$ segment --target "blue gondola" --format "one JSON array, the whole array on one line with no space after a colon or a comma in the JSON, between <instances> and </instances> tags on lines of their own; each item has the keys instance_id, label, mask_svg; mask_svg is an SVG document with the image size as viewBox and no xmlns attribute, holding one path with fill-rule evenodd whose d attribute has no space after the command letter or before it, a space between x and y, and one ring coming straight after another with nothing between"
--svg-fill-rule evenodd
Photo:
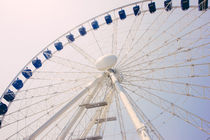
<instances>
[{"instance_id":1,"label":"blue gondola","mask_svg":"<svg viewBox=\"0 0 210 140\"><path fill-rule=\"evenodd\" d=\"M123 9L118 12L118 13L121 20L125 19L126 17L125 9L124 11Z\"/></svg>"},{"instance_id":2,"label":"blue gondola","mask_svg":"<svg viewBox=\"0 0 210 140\"><path fill-rule=\"evenodd\" d=\"M85 27L81 27L80 29L79 27L79 32L81 36L87 35L85 34L87 33Z\"/></svg>"},{"instance_id":3,"label":"blue gondola","mask_svg":"<svg viewBox=\"0 0 210 140\"><path fill-rule=\"evenodd\" d=\"M54 45L58 52L59 51L63 49L63 46L62 42L57 42L55 43L54 44Z\"/></svg>"},{"instance_id":4,"label":"blue gondola","mask_svg":"<svg viewBox=\"0 0 210 140\"><path fill-rule=\"evenodd\" d=\"M52 56L52 52L51 51L47 49L47 50L43 52L43 54L46 59L50 59Z\"/></svg>"},{"instance_id":5,"label":"blue gondola","mask_svg":"<svg viewBox=\"0 0 210 140\"><path fill-rule=\"evenodd\" d=\"M150 13L154 13L156 11L156 7L155 2L152 2L148 4L148 6Z\"/></svg>"},{"instance_id":6,"label":"blue gondola","mask_svg":"<svg viewBox=\"0 0 210 140\"><path fill-rule=\"evenodd\" d=\"M0 115L4 115L7 111L8 109L7 105L1 102L0 103Z\"/></svg>"},{"instance_id":7,"label":"blue gondola","mask_svg":"<svg viewBox=\"0 0 210 140\"><path fill-rule=\"evenodd\" d=\"M6 101L11 102L14 100L15 96L14 92L10 90L8 90L4 95L4 97L3 97Z\"/></svg>"},{"instance_id":8,"label":"blue gondola","mask_svg":"<svg viewBox=\"0 0 210 140\"><path fill-rule=\"evenodd\" d=\"M95 20L91 23L93 29L95 30L99 28L98 22Z\"/></svg>"},{"instance_id":9,"label":"blue gondola","mask_svg":"<svg viewBox=\"0 0 210 140\"><path fill-rule=\"evenodd\" d=\"M202 11L208 9L208 0L199 0L198 3L199 7L199 11Z\"/></svg>"},{"instance_id":10,"label":"blue gondola","mask_svg":"<svg viewBox=\"0 0 210 140\"><path fill-rule=\"evenodd\" d=\"M112 22L111 14L110 16L109 14L106 16L105 17L106 24L111 24Z\"/></svg>"},{"instance_id":11,"label":"blue gondola","mask_svg":"<svg viewBox=\"0 0 210 140\"><path fill-rule=\"evenodd\" d=\"M172 1L171 0L168 0L164 1L164 6L166 11L170 11L172 8Z\"/></svg>"},{"instance_id":12,"label":"blue gondola","mask_svg":"<svg viewBox=\"0 0 210 140\"><path fill-rule=\"evenodd\" d=\"M14 88L18 90L22 88L23 86L23 84L22 79L21 81L18 77L17 80L15 80L12 84Z\"/></svg>"},{"instance_id":13,"label":"blue gondola","mask_svg":"<svg viewBox=\"0 0 210 140\"><path fill-rule=\"evenodd\" d=\"M73 42L75 39L73 34L70 34L65 37L69 40L67 41L69 41Z\"/></svg>"},{"instance_id":14,"label":"blue gondola","mask_svg":"<svg viewBox=\"0 0 210 140\"><path fill-rule=\"evenodd\" d=\"M27 68L22 71L22 75L27 79L29 79L32 75L32 70Z\"/></svg>"},{"instance_id":15,"label":"blue gondola","mask_svg":"<svg viewBox=\"0 0 210 140\"><path fill-rule=\"evenodd\" d=\"M133 11L135 16L140 15L141 12L140 9L139 5L137 5L133 7Z\"/></svg>"},{"instance_id":16,"label":"blue gondola","mask_svg":"<svg viewBox=\"0 0 210 140\"><path fill-rule=\"evenodd\" d=\"M189 9L189 0L181 0L181 8L182 10L186 10Z\"/></svg>"},{"instance_id":17,"label":"blue gondola","mask_svg":"<svg viewBox=\"0 0 210 140\"><path fill-rule=\"evenodd\" d=\"M40 59L36 58L36 59L32 61L32 63L36 69L40 68L42 65L42 63Z\"/></svg>"}]
</instances>

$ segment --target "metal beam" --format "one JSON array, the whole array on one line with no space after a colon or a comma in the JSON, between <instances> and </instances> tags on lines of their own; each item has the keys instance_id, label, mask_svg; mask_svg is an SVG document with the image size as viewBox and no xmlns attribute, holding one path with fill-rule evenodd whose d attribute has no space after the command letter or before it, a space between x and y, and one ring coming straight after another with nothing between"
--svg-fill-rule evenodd
<instances>
[{"instance_id":1,"label":"metal beam","mask_svg":"<svg viewBox=\"0 0 210 140\"><path fill-rule=\"evenodd\" d=\"M86 137L91 129L94 125L96 121L96 119L100 117L101 113L103 117L104 115L102 114L106 114L110 107L113 94L113 90L111 90L107 95L105 100L108 104L108 105L101 109L96 110L96 111L93 117L92 118L92 119L89 123L85 129L85 130L82 134L80 138L82 138ZM98 134L96 135L95 133L95 136L100 135Z\"/></svg>"},{"instance_id":2,"label":"metal beam","mask_svg":"<svg viewBox=\"0 0 210 140\"><path fill-rule=\"evenodd\" d=\"M120 131L122 138L122 140L127 140L126 135L124 124L123 119L122 112L120 104L119 98L116 92L115 93L115 97L116 107L118 118L119 123L120 127Z\"/></svg>"},{"instance_id":3,"label":"metal beam","mask_svg":"<svg viewBox=\"0 0 210 140\"><path fill-rule=\"evenodd\" d=\"M112 104L113 97L114 95L114 91L113 90L111 91L110 92L107 96L107 99L106 99L108 103L108 107L107 105L101 113L99 117L104 118L106 118L109 112L111 104ZM101 123L98 123L96 127L95 134L94 133L95 136L99 135L102 125Z\"/></svg>"},{"instance_id":4,"label":"metal beam","mask_svg":"<svg viewBox=\"0 0 210 140\"><path fill-rule=\"evenodd\" d=\"M99 107L106 106L107 104L107 102L106 102L102 101L104 102L90 103L86 103L78 106L82 107L86 107L84 108L89 109Z\"/></svg>"},{"instance_id":5,"label":"metal beam","mask_svg":"<svg viewBox=\"0 0 210 140\"><path fill-rule=\"evenodd\" d=\"M164 139L157 129L156 129L152 123L147 117L141 109L137 106L132 98L128 95L128 97L131 101L131 103L136 109L138 113L143 120L146 125L147 123L147 125L152 133L154 133L154 134L158 139L159 140L164 140Z\"/></svg>"},{"instance_id":6,"label":"metal beam","mask_svg":"<svg viewBox=\"0 0 210 140\"><path fill-rule=\"evenodd\" d=\"M70 119L65 126L61 132L61 133L57 138L57 140L64 140L66 136L71 129L75 124L80 116L84 111L86 107L85 106L81 106L77 113L73 118L74 119ZM94 90L90 93L86 99L85 98L84 104L89 104L92 99L93 98L95 94L98 90L101 84L101 82L100 80L97 84L97 85Z\"/></svg>"},{"instance_id":7,"label":"metal beam","mask_svg":"<svg viewBox=\"0 0 210 140\"><path fill-rule=\"evenodd\" d=\"M34 139L38 136L48 127L54 122L65 112L76 102L84 95L89 91L89 89L96 85L103 77L104 76L101 76L97 78L92 82L84 89L73 99L69 102L54 115L46 122L33 133L26 139L32 140L36 140Z\"/></svg>"},{"instance_id":8,"label":"metal beam","mask_svg":"<svg viewBox=\"0 0 210 140\"><path fill-rule=\"evenodd\" d=\"M148 133L147 132L146 126L140 121L135 112L127 97L127 91L121 86L116 77L113 71L109 71L111 72L109 73L113 83L115 86L115 87L119 94L120 98L126 109L131 119L132 120L138 134L141 140L151 140L151 139Z\"/></svg>"},{"instance_id":9,"label":"metal beam","mask_svg":"<svg viewBox=\"0 0 210 140\"><path fill-rule=\"evenodd\" d=\"M118 118L114 117L108 117L106 118L96 119L95 122L95 124L106 122L110 121L114 121Z\"/></svg>"}]
</instances>

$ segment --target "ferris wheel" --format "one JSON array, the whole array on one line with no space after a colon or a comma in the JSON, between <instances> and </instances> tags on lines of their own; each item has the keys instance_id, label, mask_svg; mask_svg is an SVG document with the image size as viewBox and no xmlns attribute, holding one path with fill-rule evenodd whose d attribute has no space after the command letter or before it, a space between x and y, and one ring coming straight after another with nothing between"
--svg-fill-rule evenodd
<instances>
[{"instance_id":1,"label":"ferris wheel","mask_svg":"<svg viewBox=\"0 0 210 140\"><path fill-rule=\"evenodd\" d=\"M94 17L84 22L60 36L42 50L28 62L7 87L1 97L0 102L0 139L23 139L27 140L42 139L53 140L51 139L65 140L98 140L102 139L107 140L135 140L139 139L144 140L148 140L207 139L210 134L210 112L209 114L210 98L210 61L209 28L210 14L208 8L208 0L197 0L190 3L189 0L172 1L172 0L143 0L116 8Z\"/></svg>"}]
</instances>

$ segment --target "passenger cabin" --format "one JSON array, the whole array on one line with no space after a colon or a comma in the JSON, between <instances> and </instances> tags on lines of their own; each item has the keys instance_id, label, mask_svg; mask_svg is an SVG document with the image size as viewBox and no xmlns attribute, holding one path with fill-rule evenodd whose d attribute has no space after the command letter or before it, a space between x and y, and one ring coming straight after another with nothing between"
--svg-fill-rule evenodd
<instances>
[{"instance_id":1,"label":"passenger cabin","mask_svg":"<svg viewBox=\"0 0 210 140\"><path fill-rule=\"evenodd\" d=\"M148 6L150 13L154 13L156 11L156 7L155 2L152 2L148 4Z\"/></svg>"},{"instance_id":2,"label":"passenger cabin","mask_svg":"<svg viewBox=\"0 0 210 140\"><path fill-rule=\"evenodd\" d=\"M81 27L80 29L79 27L79 32L81 36L82 36L86 35L87 31L86 33L86 28L85 27Z\"/></svg>"},{"instance_id":3,"label":"passenger cabin","mask_svg":"<svg viewBox=\"0 0 210 140\"><path fill-rule=\"evenodd\" d=\"M4 115L7 111L8 109L7 105L1 102L0 103L0 115Z\"/></svg>"},{"instance_id":4,"label":"passenger cabin","mask_svg":"<svg viewBox=\"0 0 210 140\"><path fill-rule=\"evenodd\" d=\"M18 77L17 80L15 80L12 84L14 88L18 90L22 88L23 86L23 84L22 79L21 81Z\"/></svg>"},{"instance_id":5,"label":"passenger cabin","mask_svg":"<svg viewBox=\"0 0 210 140\"><path fill-rule=\"evenodd\" d=\"M168 0L164 1L164 6L166 11L170 11L172 8L172 1L171 0Z\"/></svg>"},{"instance_id":6,"label":"passenger cabin","mask_svg":"<svg viewBox=\"0 0 210 140\"><path fill-rule=\"evenodd\" d=\"M43 54L46 59L50 59L52 56L52 52L51 51L47 49L47 50L43 52Z\"/></svg>"},{"instance_id":7,"label":"passenger cabin","mask_svg":"<svg viewBox=\"0 0 210 140\"><path fill-rule=\"evenodd\" d=\"M75 39L73 34L70 34L65 37L69 40L67 41L74 42L75 40Z\"/></svg>"},{"instance_id":8,"label":"passenger cabin","mask_svg":"<svg viewBox=\"0 0 210 140\"><path fill-rule=\"evenodd\" d=\"M5 94L4 92L4 97L3 97L6 101L11 102L14 100L15 96L14 92L9 89Z\"/></svg>"},{"instance_id":9,"label":"passenger cabin","mask_svg":"<svg viewBox=\"0 0 210 140\"><path fill-rule=\"evenodd\" d=\"M139 5L137 5L133 7L133 11L135 16L141 15L139 14L141 13Z\"/></svg>"},{"instance_id":10,"label":"passenger cabin","mask_svg":"<svg viewBox=\"0 0 210 140\"><path fill-rule=\"evenodd\" d=\"M126 17L125 9L124 11L123 9L118 12L118 13L121 20L125 19Z\"/></svg>"},{"instance_id":11,"label":"passenger cabin","mask_svg":"<svg viewBox=\"0 0 210 140\"><path fill-rule=\"evenodd\" d=\"M110 14L106 15L105 18L106 24L111 24L112 23L112 19Z\"/></svg>"},{"instance_id":12,"label":"passenger cabin","mask_svg":"<svg viewBox=\"0 0 210 140\"><path fill-rule=\"evenodd\" d=\"M32 61L32 63L36 69L40 68L42 65L42 63L40 59L36 58L36 59Z\"/></svg>"},{"instance_id":13,"label":"passenger cabin","mask_svg":"<svg viewBox=\"0 0 210 140\"><path fill-rule=\"evenodd\" d=\"M27 68L22 71L22 75L27 79L29 79L32 75L32 70Z\"/></svg>"},{"instance_id":14,"label":"passenger cabin","mask_svg":"<svg viewBox=\"0 0 210 140\"><path fill-rule=\"evenodd\" d=\"M98 23L95 19L91 24L93 29L96 30L99 28L99 24Z\"/></svg>"},{"instance_id":15,"label":"passenger cabin","mask_svg":"<svg viewBox=\"0 0 210 140\"><path fill-rule=\"evenodd\" d=\"M182 10L186 10L189 9L189 0L181 0L181 8Z\"/></svg>"},{"instance_id":16,"label":"passenger cabin","mask_svg":"<svg viewBox=\"0 0 210 140\"><path fill-rule=\"evenodd\" d=\"M57 51L59 51L63 49L63 45L62 42L58 42L54 43L54 45Z\"/></svg>"},{"instance_id":17,"label":"passenger cabin","mask_svg":"<svg viewBox=\"0 0 210 140\"><path fill-rule=\"evenodd\" d=\"M202 11L208 9L208 0L199 0L198 3L199 7L199 11Z\"/></svg>"}]
</instances>

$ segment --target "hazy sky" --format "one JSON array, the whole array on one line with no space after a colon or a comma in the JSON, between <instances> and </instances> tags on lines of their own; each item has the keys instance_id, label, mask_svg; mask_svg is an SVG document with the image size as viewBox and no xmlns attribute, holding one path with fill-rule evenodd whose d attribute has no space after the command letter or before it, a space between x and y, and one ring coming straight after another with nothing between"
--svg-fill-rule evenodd
<instances>
[{"instance_id":1,"label":"hazy sky","mask_svg":"<svg viewBox=\"0 0 210 140\"><path fill-rule=\"evenodd\" d=\"M2 94L5 89L21 69L41 50L51 42L61 35L66 32L70 29L92 17L117 7L136 1L132 0L0 0L0 42L1 40L0 49L1 47L0 56L0 94Z\"/></svg>"},{"instance_id":2,"label":"hazy sky","mask_svg":"<svg viewBox=\"0 0 210 140\"><path fill-rule=\"evenodd\" d=\"M76 0L15 0L0 0L0 39L1 43L0 60L1 71L0 76L0 94L4 91L7 86L28 61L47 45L54 40L59 36L70 29L84 21L90 18L106 11L120 6L132 2L129 0Z\"/></svg>"}]
</instances>

